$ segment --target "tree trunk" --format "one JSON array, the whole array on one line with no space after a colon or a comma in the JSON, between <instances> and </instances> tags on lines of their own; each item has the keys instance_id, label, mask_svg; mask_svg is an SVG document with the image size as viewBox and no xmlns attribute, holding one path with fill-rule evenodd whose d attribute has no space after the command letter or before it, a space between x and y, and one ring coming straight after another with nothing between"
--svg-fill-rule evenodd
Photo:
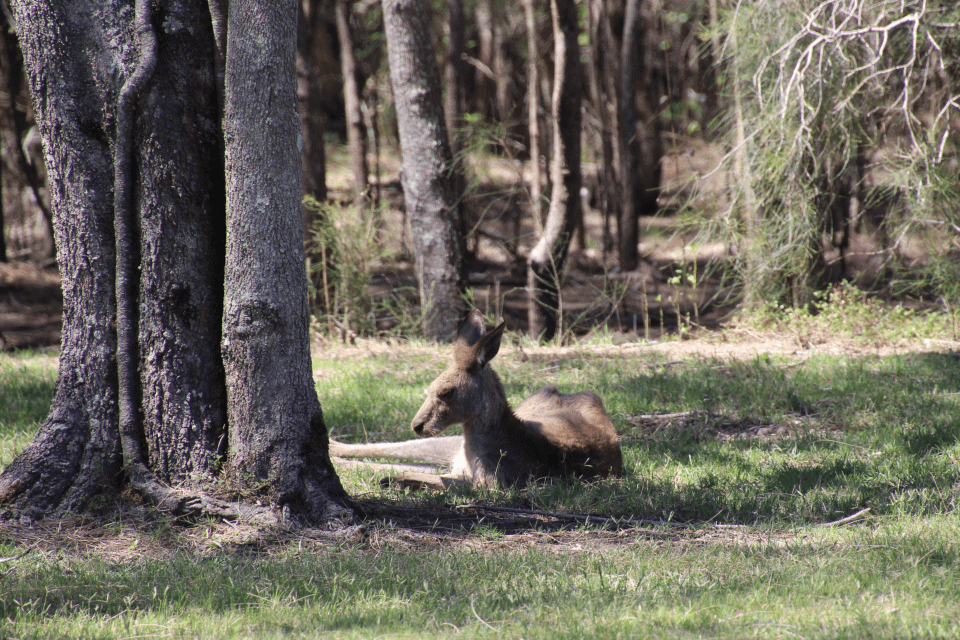
<instances>
[{"instance_id":1,"label":"tree trunk","mask_svg":"<svg viewBox=\"0 0 960 640\"><path fill-rule=\"evenodd\" d=\"M463 58L465 43L465 18L462 0L448 0L448 41L445 59L445 79L446 91L444 103L445 120L450 142L452 155L455 159L460 153L460 131L463 126L463 115L465 107L465 90L464 85L467 70Z\"/></svg>"},{"instance_id":2,"label":"tree trunk","mask_svg":"<svg viewBox=\"0 0 960 640\"><path fill-rule=\"evenodd\" d=\"M655 32L651 27L641 31L641 24L652 25L659 8L659 0L627 0L624 21L624 34L622 43L620 113L622 133L620 138L623 188L623 206L621 211L619 231L619 260L622 271L634 270L638 264L638 216L656 213L661 169L662 145L660 138L659 116L661 88L652 63L657 47L642 35ZM638 97L638 87L642 89Z\"/></svg>"},{"instance_id":3,"label":"tree trunk","mask_svg":"<svg viewBox=\"0 0 960 640\"><path fill-rule=\"evenodd\" d=\"M150 0L137 2L136 23L128 1L26 0L13 4L46 155L64 295L63 336L58 380L50 413L33 443L0 474L0 508L5 516L59 517L95 506L124 486L124 469L134 489L173 514L246 515L276 521L265 509L214 500L199 490L221 472L219 459L229 449L244 453L271 444L281 426L283 443L260 458L269 458L273 504L316 520L342 515L347 502L326 458L323 426L311 381L305 331L295 335L296 347L272 344L267 354L250 347L263 321L273 317L256 296L264 284L230 276L224 291L225 191L215 42L209 5L201 0L170 0L150 18ZM304 281L299 232L296 133L291 2L283 15L290 23L285 63L261 64L243 56L227 64L231 106L249 83L284 82L283 102L255 113L231 107L229 144L233 168L241 168L251 180L258 216L283 233L284 245L267 245L248 221L251 200L233 199L230 238L248 249L244 265L253 274L285 275L273 259L257 265L258 250L296 262ZM253 415L235 375L243 368L290 381L282 400L258 387L262 411L273 411L276 421L253 435L243 416ZM219 347L222 321L228 332L232 386L228 399ZM267 133L274 155L237 157L248 136L261 146ZM225 296L233 318L238 318L236 288L246 286L239 332L221 317ZM296 306L305 295L305 288L285 287L274 281L271 292ZM280 208L274 188L255 182L262 174L281 185L285 201ZM286 305L282 322L304 325L305 314L298 315ZM149 74L150 44L156 38L154 71ZM247 460L236 454L230 463L248 470ZM285 210L282 225L264 214ZM234 2L232 12L259 9ZM241 56L244 50L235 42L230 56ZM226 429L228 401L234 422ZM275 178L280 166L287 180Z\"/></svg>"},{"instance_id":4,"label":"tree trunk","mask_svg":"<svg viewBox=\"0 0 960 640\"><path fill-rule=\"evenodd\" d=\"M458 232L460 194L456 192L456 173L447 137L441 100L440 75L433 49L429 3L425 0L383 0L384 19L392 84L402 153L402 181L405 205L412 229L425 335L433 339L452 340L466 308L461 297L464 290L463 263L463 239Z\"/></svg>"},{"instance_id":5,"label":"tree trunk","mask_svg":"<svg viewBox=\"0 0 960 640\"><path fill-rule=\"evenodd\" d=\"M336 0L335 11L338 37L340 42L340 51L345 111L347 126L348 145L350 152L350 162L353 175L353 199L355 204L361 204L366 200L368 189L368 177L366 131L361 105L361 97L357 77L357 68L354 47L354 42L350 22L350 6L347 0Z\"/></svg>"},{"instance_id":6,"label":"tree trunk","mask_svg":"<svg viewBox=\"0 0 960 640\"><path fill-rule=\"evenodd\" d=\"M477 0L475 12L475 20L477 31L479 63L475 71L476 107L480 113L492 118L494 111L493 106L495 91L493 72L494 42L492 0Z\"/></svg>"},{"instance_id":7,"label":"tree trunk","mask_svg":"<svg viewBox=\"0 0 960 640\"><path fill-rule=\"evenodd\" d=\"M327 188L325 180L325 161L323 97L321 93L321 81L319 77L318 40L324 33L324 23L320 9L320 0L306 0L300 4L300 18L298 22L297 53L298 104L303 143L301 166L302 186L304 195L313 195L320 203L327 200ZM304 207L303 212L305 225L309 225L313 212Z\"/></svg>"},{"instance_id":8,"label":"tree trunk","mask_svg":"<svg viewBox=\"0 0 960 640\"><path fill-rule=\"evenodd\" d=\"M233 482L252 490L267 485L270 501L284 509L284 514L314 522L350 516L348 501L331 466L327 451L327 435L312 378L308 331L307 284L301 238L297 100L295 74L297 0L232 0L229 6L224 127L227 221L222 349L228 396L228 419L231 429L230 468Z\"/></svg>"},{"instance_id":9,"label":"tree trunk","mask_svg":"<svg viewBox=\"0 0 960 640\"><path fill-rule=\"evenodd\" d=\"M555 69L552 102L552 133L554 141L554 153L551 166L552 188L550 207L542 235L530 253L528 260L528 314L530 335L545 340L552 339L556 333L561 315L560 302L560 280L570 240L582 212L579 193L581 184L580 151L582 82L578 43L578 18L575 0L551 0L554 36L554 55Z\"/></svg>"},{"instance_id":10,"label":"tree trunk","mask_svg":"<svg viewBox=\"0 0 960 640\"><path fill-rule=\"evenodd\" d=\"M530 165L530 196L536 231L542 232L547 202L543 196L543 175L541 162L545 161L545 155L540 127L540 88L539 65L540 54L536 21L536 0L524 0L526 31L528 43L527 90L528 122Z\"/></svg>"},{"instance_id":11,"label":"tree trunk","mask_svg":"<svg viewBox=\"0 0 960 640\"><path fill-rule=\"evenodd\" d=\"M617 50L613 39L607 0L591 0L589 8L590 40L593 55L589 74L591 98L600 126L599 133L603 163L601 169L601 180L599 198L603 221L602 252L605 258L612 245L611 220L619 220L622 188L619 146L613 143L619 136L619 87L615 80L618 74L616 56L611 53Z\"/></svg>"}]
</instances>

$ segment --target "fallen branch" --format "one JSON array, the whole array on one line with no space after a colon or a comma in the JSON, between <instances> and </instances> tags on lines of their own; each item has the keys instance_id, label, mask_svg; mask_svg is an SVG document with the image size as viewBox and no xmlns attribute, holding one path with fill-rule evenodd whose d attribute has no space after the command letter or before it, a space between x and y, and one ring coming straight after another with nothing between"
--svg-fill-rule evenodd
<instances>
[{"instance_id":1,"label":"fallen branch","mask_svg":"<svg viewBox=\"0 0 960 640\"><path fill-rule=\"evenodd\" d=\"M616 518L603 516L576 514L568 514L549 512L532 509L467 504L455 506L455 509L470 509L483 510L495 512L512 513L533 516L549 517L564 520L572 520L584 522L594 522L602 524L610 524L618 526L627 525L649 525L685 528L693 528L693 525L682 523L658 520L627 518Z\"/></svg>"},{"instance_id":2,"label":"fallen branch","mask_svg":"<svg viewBox=\"0 0 960 640\"><path fill-rule=\"evenodd\" d=\"M869 512L871 508L865 508L850 515L835 521L820 524L816 526L826 527L841 526L849 524L866 516Z\"/></svg>"}]
</instances>

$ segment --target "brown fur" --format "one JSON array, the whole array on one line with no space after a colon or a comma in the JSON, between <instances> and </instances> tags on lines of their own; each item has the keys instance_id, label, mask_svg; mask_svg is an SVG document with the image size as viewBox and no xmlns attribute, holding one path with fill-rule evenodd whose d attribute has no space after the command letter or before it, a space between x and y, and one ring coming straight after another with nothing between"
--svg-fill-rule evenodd
<instances>
[{"instance_id":1,"label":"brown fur","mask_svg":"<svg viewBox=\"0 0 960 640\"><path fill-rule=\"evenodd\" d=\"M372 457L395 458L442 464L450 469L434 486L446 486L451 479L462 479L476 486L523 486L533 478L587 478L619 476L622 470L622 456L616 430L605 412L601 398L591 391L562 395L555 387L544 387L512 409L508 405L502 384L489 363L499 350L504 324L487 333L480 313L475 309L459 327L452 365L430 385L425 401L412 422L414 433L428 440L351 446L331 441L331 455L345 457ZM463 437L435 437L457 422L463 424Z\"/></svg>"}]
</instances>

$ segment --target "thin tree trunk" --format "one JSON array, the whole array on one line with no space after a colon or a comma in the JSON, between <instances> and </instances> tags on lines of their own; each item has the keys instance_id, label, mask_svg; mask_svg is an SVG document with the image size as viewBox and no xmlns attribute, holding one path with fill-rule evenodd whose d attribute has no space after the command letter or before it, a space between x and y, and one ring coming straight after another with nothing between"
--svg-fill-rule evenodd
<instances>
[{"instance_id":1,"label":"thin tree trunk","mask_svg":"<svg viewBox=\"0 0 960 640\"><path fill-rule=\"evenodd\" d=\"M536 20L536 0L524 0L524 5L528 50L527 83L528 127L530 142L530 196L535 227L538 233L542 232L546 205L546 201L543 196L543 179L541 162L546 161L540 131L540 82L538 61L540 57Z\"/></svg>"},{"instance_id":2,"label":"thin tree trunk","mask_svg":"<svg viewBox=\"0 0 960 640\"><path fill-rule=\"evenodd\" d=\"M439 71L434 53L431 35L430 6L427 0L383 0L384 20L402 156L402 178L405 206L412 230L425 334L432 339L451 340L464 313L463 238L458 234L460 193L456 193L455 169L444 124Z\"/></svg>"},{"instance_id":3,"label":"thin tree trunk","mask_svg":"<svg viewBox=\"0 0 960 640\"><path fill-rule=\"evenodd\" d=\"M347 0L336 0L335 10L338 37L340 42L341 67L343 80L344 103L347 125L347 133L353 177L353 198L355 204L362 204L366 199L369 187L368 178L366 131L361 106L361 98L357 78L357 69L352 31L350 23L350 6Z\"/></svg>"},{"instance_id":4,"label":"thin tree trunk","mask_svg":"<svg viewBox=\"0 0 960 640\"><path fill-rule=\"evenodd\" d=\"M582 213L579 193L581 184L580 147L582 87L581 68L579 58L577 9L575 0L551 0L554 36L554 55L555 67L552 103L552 130L554 142L554 152L551 168L553 185L549 212L542 235L530 253L528 260L528 315L530 335L543 340L550 340L556 335L561 317L560 298L560 280L570 240Z\"/></svg>"},{"instance_id":5,"label":"thin tree trunk","mask_svg":"<svg viewBox=\"0 0 960 640\"><path fill-rule=\"evenodd\" d=\"M635 114L634 109L636 82L635 76L637 53L637 33L639 25L639 5L642 0L626 0L621 60L620 122L622 129L620 140L623 184L621 217L618 225L619 237L619 263L623 272L637 268L638 258L638 224L633 179L636 174L636 160L637 146L635 142Z\"/></svg>"},{"instance_id":6,"label":"thin tree trunk","mask_svg":"<svg viewBox=\"0 0 960 640\"><path fill-rule=\"evenodd\" d=\"M0 162L0 263L8 263L6 240L5 235L5 227L4 208L3 197L2 162Z\"/></svg>"},{"instance_id":7,"label":"thin tree trunk","mask_svg":"<svg viewBox=\"0 0 960 640\"><path fill-rule=\"evenodd\" d=\"M608 0L591 0L589 10L591 32L590 37L593 64L590 69L590 81L591 95L600 125L600 140L603 163L601 169L601 180L599 198L603 221L602 252L605 258L612 245L613 235L610 222L619 220L621 186L619 144L614 144L619 138L619 86L616 82L617 72L615 50L607 4Z\"/></svg>"},{"instance_id":8,"label":"thin tree trunk","mask_svg":"<svg viewBox=\"0 0 960 640\"><path fill-rule=\"evenodd\" d=\"M492 68L495 80L495 89L496 117L504 126L508 133L513 116L514 103L510 90L510 83L513 70L507 55L504 24L508 18L508 12L499 6L498 10L493 13L492 27L493 39L493 53Z\"/></svg>"},{"instance_id":9,"label":"thin tree trunk","mask_svg":"<svg viewBox=\"0 0 960 640\"><path fill-rule=\"evenodd\" d=\"M327 200L327 191L325 169L324 120L319 70L317 38L324 36L320 0L305 0L300 3L297 40L298 94L298 108L303 141L301 172L303 195L313 195L320 203ZM316 212L303 207L304 224L307 228Z\"/></svg>"},{"instance_id":10,"label":"thin tree trunk","mask_svg":"<svg viewBox=\"0 0 960 640\"><path fill-rule=\"evenodd\" d=\"M739 81L739 53L735 26L731 26L729 42L733 61L732 87L734 102L734 174L738 184L737 195L741 220L744 230L744 253L746 257L746 274L743 298L745 308L757 308L763 303L759 288L763 280L758 270L762 261L756 253L761 250L761 239L757 238L756 207L746 152L745 119L743 114L742 93Z\"/></svg>"},{"instance_id":11,"label":"thin tree trunk","mask_svg":"<svg viewBox=\"0 0 960 640\"><path fill-rule=\"evenodd\" d=\"M463 58L465 47L465 18L462 0L448 0L448 41L445 59L445 79L446 91L444 103L445 120L453 157L457 158L461 152L460 131L463 125L463 115L465 107L465 91L464 87L466 68Z\"/></svg>"},{"instance_id":12,"label":"thin tree trunk","mask_svg":"<svg viewBox=\"0 0 960 640\"><path fill-rule=\"evenodd\" d=\"M493 116L494 81L492 76L493 72L494 42L493 25L492 0L478 0L475 12L475 21L477 28L479 61L483 67L476 69L475 80L477 107L480 112L488 116Z\"/></svg>"},{"instance_id":13,"label":"thin tree trunk","mask_svg":"<svg viewBox=\"0 0 960 640\"><path fill-rule=\"evenodd\" d=\"M232 0L229 7L224 128L227 211L231 211L227 223L222 353L227 381L231 480L249 490L267 492L270 502L282 508L285 516L313 522L352 518L349 502L329 461L326 431L312 378L308 330L307 285L301 239L297 99L295 77L297 0Z\"/></svg>"}]
</instances>

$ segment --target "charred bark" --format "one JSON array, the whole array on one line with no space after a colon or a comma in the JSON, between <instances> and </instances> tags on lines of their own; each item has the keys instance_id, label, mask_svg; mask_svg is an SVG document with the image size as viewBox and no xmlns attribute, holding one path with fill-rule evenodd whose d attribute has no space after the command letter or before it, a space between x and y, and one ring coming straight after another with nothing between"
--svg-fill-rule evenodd
<instances>
[{"instance_id":1,"label":"charred bark","mask_svg":"<svg viewBox=\"0 0 960 640\"><path fill-rule=\"evenodd\" d=\"M321 11L320 0L308 0L300 3L298 24L297 51L298 107L303 140L301 165L302 187L304 195L313 195L320 203L327 200L327 188L325 178L324 109L320 78L319 45L318 40L325 25ZM313 213L304 207L303 212L305 226L309 226Z\"/></svg>"},{"instance_id":2,"label":"charred bark","mask_svg":"<svg viewBox=\"0 0 960 640\"><path fill-rule=\"evenodd\" d=\"M655 0L626 0L621 57L620 125L621 133L619 141L622 166L623 202L620 216L619 235L619 261L622 271L633 270L638 266L638 216L655 214L657 208L657 197L661 172L660 161L663 154L660 136L659 116L661 88L652 59L657 49L646 35L655 31L650 26L655 19Z\"/></svg>"}]
</instances>

